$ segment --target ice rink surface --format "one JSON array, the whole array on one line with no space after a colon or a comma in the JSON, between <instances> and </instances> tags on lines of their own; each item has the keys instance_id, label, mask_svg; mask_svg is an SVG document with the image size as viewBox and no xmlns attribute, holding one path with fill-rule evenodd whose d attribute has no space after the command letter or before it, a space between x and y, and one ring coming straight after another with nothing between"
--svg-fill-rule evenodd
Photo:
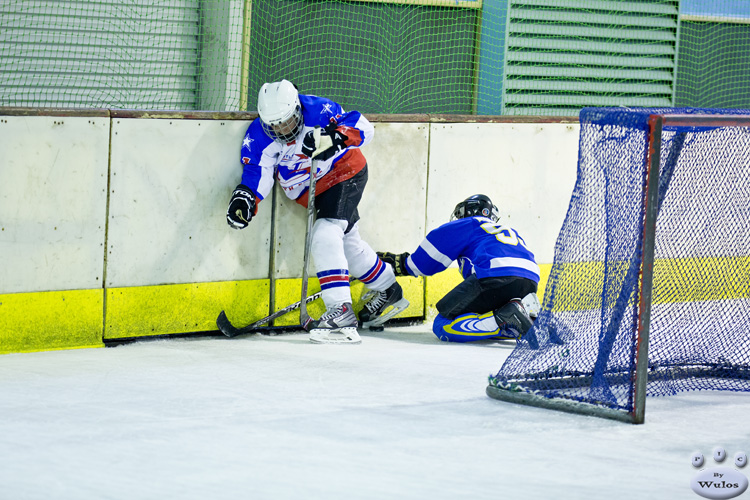
<instances>
[{"instance_id":1,"label":"ice rink surface","mask_svg":"<svg viewBox=\"0 0 750 500\"><path fill-rule=\"evenodd\" d=\"M71 350L0 356L0 499L9 499L422 499L700 499L690 488L692 452L702 451L710 468L712 448L724 446L730 459L740 450L750 454L750 394L705 392L647 399L646 423L640 426L498 402L485 395L488 374L496 372L513 347L513 342L440 343L426 325L389 328L381 333L362 332L362 345L313 345L304 334L228 338L200 337L144 341L103 349Z\"/></svg>"}]
</instances>

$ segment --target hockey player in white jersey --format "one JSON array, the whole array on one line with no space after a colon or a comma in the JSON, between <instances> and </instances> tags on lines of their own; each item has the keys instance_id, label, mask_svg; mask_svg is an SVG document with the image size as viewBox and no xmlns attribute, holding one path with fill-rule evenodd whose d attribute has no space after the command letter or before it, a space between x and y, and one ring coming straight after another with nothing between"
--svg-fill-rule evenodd
<instances>
[{"instance_id":1,"label":"hockey player in white jersey","mask_svg":"<svg viewBox=\"0 0 750 500\"><path fill-rule=\"evenodd\" d=\"M313 159L316 165L315 209L317 218L312 229L311 253L327 310L320 319L303 326L310 331L310 341L317 343L359 343L358 320L353 310L349 280L350 274L374 292L360 313L362 327L377 327L409 305L391 267L384 264L372 249L360 236L358 229L359 214L357 209L368 177L366 160L359 148L372 141L374 127L359 111L346 112L339 104L326 98L301 94L290 81L283 81L263 84L258 97L258 117L250 125L243 140L240 157L243 168L242 179L232 195L227 213L228 224L235 229L244 229L257 212L259 206L271 191L275 177L289 198L306 207Z\"/></svg>"},{"instance_id":2,"label":"hockey player in white jersey","mask_svg":"<svg viewBox=\"0 0 750 500\"><path fill-rule=\"evenodd\" d=\"M460 271L465 279L435 305L439 313L433 323L433 332L443 341L464 342L490 338L501 339L519 339L530 329L540 307L536 293L539 280L539 269L533 254L517 231L498 222L498 209L486 195L474 195L459 203L455 208L449 222L431 231L413 253L377 253L381 258L393 267L396 275L411 276L430 276L446 269L454 260L458 260Z\"/></svg>"}]
</instances>

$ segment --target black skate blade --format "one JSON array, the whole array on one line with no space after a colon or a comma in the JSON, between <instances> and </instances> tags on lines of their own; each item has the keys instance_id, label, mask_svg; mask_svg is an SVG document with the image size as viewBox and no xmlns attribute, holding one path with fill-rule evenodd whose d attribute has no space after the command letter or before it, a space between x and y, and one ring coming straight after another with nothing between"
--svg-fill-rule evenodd
<instances>
[{"instance_id":1,"label":"black skate blade","mask_svg":"<svg viewBox=\"0 0 750 500\"><path fill-rule=\"evenodd\" d=\"M231 324L226 315L224 311L221 311L216 321L217 326L220 331L225 335L230 338L232 338L242 334L253 333L253 330L247 327L243 328L238 328Z\"/></svg>"}]
</instances>

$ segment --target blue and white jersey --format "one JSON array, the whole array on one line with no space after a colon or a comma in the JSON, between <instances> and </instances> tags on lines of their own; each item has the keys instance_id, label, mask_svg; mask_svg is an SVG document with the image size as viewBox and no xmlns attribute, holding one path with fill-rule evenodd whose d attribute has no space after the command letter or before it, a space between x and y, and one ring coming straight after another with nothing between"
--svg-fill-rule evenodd
<instances>
[{"instance_id":1,"label":"blue and white jersey","mask_svg":"<svg viewBox=\"0 0 750 500\"><path fill-rule=\"evenodd\" d=\"M431 231L416 250L406 259L406 267L409 273L415 276L429 276L445 270L454 260L458 261L463 278L475 273L478 278L510 276L526 278L539 283L539 269L533 254L527 247L525 242L514 229L495 222L488 218L478 216L463 218L449 222Z\"/></svg>"},{"instance_id":2,"label":"blue and white jersey","mask_svg":"<svg viewBox=\"0 0 750 500\"><path fill-rule=\"evenodd\" d=\"M251 189L259 200L263 200L271 191L276 177L287 196L306 206L312 159L301 153L303 136L316 126L325 127L334 119L347 135L346 148L327 161L319 161L316 179L316 192L321 193L333 185L352 177L365 166L365 158L357 148L367 144L373 139L374 129L371 123L358 111L345 112L339 104L326 98L300 94L304 128L297 140L284 144L275 141L264 132L260 118L256 118L248 128L242 144L240 158L243 165L242 183Z\"/></svg>"}]
</instances>

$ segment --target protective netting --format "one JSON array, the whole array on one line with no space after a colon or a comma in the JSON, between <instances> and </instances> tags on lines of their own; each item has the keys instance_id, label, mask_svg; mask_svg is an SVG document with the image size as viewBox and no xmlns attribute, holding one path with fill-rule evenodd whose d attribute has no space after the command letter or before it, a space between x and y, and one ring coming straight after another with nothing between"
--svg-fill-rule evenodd
<instances>
[{"instance_id":1,"label":"protective netting","mask_svg":"<svg viewBox=\"0 0 750 500\"><path fill-rule=\"evenodd\" d=\"M555 257L539 319L490 382L493 386L631 411L632 404L644 210L649 114L750 114L747 110L683 109L582 109L578 175L564 224L556 242ZM664 127L660 159L659 206L656 229L648 366L647 395L668 395L680 391L710 389L750 391L750 127Z\"/></svg>"},{"instance_id":2,"label":"protective netting","mask_svg":"<svg viewBox=\"0 0 750 500\"><path fill-rule=\"evenodd\" d=\"M262 83L287 78L297 83L303 92L324 95L364 113L437 113L575 116L584 106L673 106L750 107L750 2L743 0L413 0L382 1L298 0L5 0L0 5L0 106L236 111L255 109L257 91Z\"/></svg>"},{"instance_id":3,"label":"protective netting","mask_svg":"<svg viewBox=\"0 0 750 500\"><path fill-rule=\"evenodd\" d=\"M295 82L303 92L332 97L351 109L382 113L472 113L474 109L475 59L478 40L476 30L480 16L480 9L467 7L436 7L427 2L412 5L360 2L291 2L287 0L260 0L253 3L253 25L250 60L250 89L258 89L265 81L287 78ZM286 20L280 27L278 19ZM479 2L468 2L473 7Z\"/></svg>"},{"instance_id":4,"label":"protective netting","mask_svg":"<svg viewBox=\"0 0 750 500\"><path fill-rule=\"evenodd\" d=\"M165 110L238 109L240 105L241 41L243 25L242 2L225 1L177 0L71 1L3 0L0 5L0 106L90 108L117 108Z\"/></svg>"}]
</instances>

